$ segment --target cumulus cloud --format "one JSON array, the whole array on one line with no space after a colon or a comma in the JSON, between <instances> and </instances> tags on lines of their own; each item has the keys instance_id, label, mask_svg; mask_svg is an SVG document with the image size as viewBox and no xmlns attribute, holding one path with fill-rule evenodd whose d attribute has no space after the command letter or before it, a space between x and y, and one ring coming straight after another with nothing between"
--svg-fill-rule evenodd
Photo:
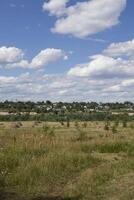
<instances>
[{"instance_id":1,"label":"cumulus cloud","mask_svg":"<svg viewBox=\"0 0 134 200\"><path fill-rule=\"evenodd\" d=\"M44 74L42 68L39 70L31 70L30 72L24 73L18 76L0 76L0 100L10 99L13 100L17 99L20 100L32 100L36 101L41 100L64 101L118 101L122 101L127 100L134 101L134 89L133 91L134 83L134 63L133 50L134 50L132 46L133 40L124 42L111 44L104 50L97 55L90 56L90 59L88 63L84 63L77 65L70 69L67 74ZM42 60L42 55L44 59L44 53L38 53L37 56L37 64L33 64L35 68L46 65L48 63L45 56L45 60L46 61ZM27 63L23 56L22 61L16 61L19 63L21 62L29 65L28 70L31 65L32 61ZM64 59L66 55L65 56L64 52L60 58ZM9 66L16 63L8 63ZM38 64L38 59L42 62ZM60 51L55 51L59 54Z\"/></svg>"},{"instance_id":2,"label":"cumulus cloud","mask_svg":"<svg viewBox=\"0 0 134 200\"><path fill-rule=\"evenodd\" d=\"M134 38L133 40L124 42L116 43L112 43L106 50L105 49L103 53L109 56L117 57L120 56L125 56L123 55L128 56L130 56L128 57L134 56Z\"/></svg>"},{"instance_id":3,"label":"cumulus cloud","mask_svg":"<svg viewBox=\"0 0 134 200\"><path fill-rule=\"evenodd\" d=\"M8 84L15 83L16 79L15 77L10 77L4 76L0 76L0 86L4 84Z\"/></svg>"},{"instance_id":4,"label":"cumulus cloud","mask_svg":"<svg viewBox=\"0 0 134 200\"><path fill-rule=\"evenodd\" d=\"M22 68L26 69L30 68L30 64L29 61L25 60L21 60L20 62L16 62L12 63L9 64L9 63L4 66L5 68L9 69L18 68Z\"/></svg>"},{"instance_id":5,"label":"cumulus cloud","mask_svg":"<svg viewBox=\"0 0 134 200\"><path fill-rule=\"evenodd\" d=\"M134 76L134 58L131 56L134 55L134 48L133 41L134 40L130 41L115 44L111 44L107 49L102 52L102 54L96 55L90 57L90 61L88 63L77 65L69 70L68 75L83 77L97 77L104 78L108 77L110 78L117 77ZM124 58L124 55L127 55L131 57Z\"/></svg>"},{"instance_id":6,"label":"cumulus cloud","mask_svg":"<svg viewBox=\"0 0 134 200\"><path fill-rule=\"evenodd\" d=\"M36 101L41 100L47 100L49 99L53 101L110 101L118 101L120 98L120 101L129 100L134 100L134 90L133 92L134 81L133 79L121 78L117 78L109 79L111 78L103 79L98 79L86 77L74 77L61 74L55 75L49 75L45 74L45 75L41 73L37 75L37 71L31 74L29 73L24 73L17 77L0 77L0 100L10 99L15 100L15 99L22 100L32 100Z\"/></svg>"},{"instance_id":7,"label":"cumulus cloud","mask_svg":"<svg viewBox=\"0 0 134 200\"><path fill-rule=\"evenodd\" d=\"M38 53L32 60L33 61L29 61L25 59L24 58L24 54L23 50L19 49L15 47L1 47L0 50L0 68L9 68L7 69L14 68L36 68L34 69L39 68L46 66L50 63L56 62L56 61L61 59L65 60L69 58L68 57L66 53L61 49L57 49L51 48L45 49Z\"/></svg>"},{"instance_id":8,"label":"cumulus cloud","mask_svg":"<svg viewBox=\"0 0 134 200\"><path fill-rule=\"evenodd\" d=\"M118 24L121 13L125 8L127 0L115 0L117 1L109 0L93 0L81 2L78 2L74 5L66 7L68 0L49 0L49 1L43 4L43 10L48 11L49 11L51 15L53 15L57 16L57 20L52 30L54 32L62 34L70 34L76 37L82 38L85 37L95 34Z\"/></svg>"},{"instance_id":9,"label":"cumulus cloud","mask_svg":"<svg viewBox=\"0 0 134 200\"><path fill-rule=\"evenodd\" d=\"M104 77L102 78L109 77L116 77L125 76L134 75L134 60L124 60L120 58L114 59L114 58L102 55L97 55L92 57L89 63L78 65L73 68L70 69L68 73L68 75L76 76L80 76L80 77L84 76L95 77Z\"/></svg>"},{"instance_id":10,"label":"cumulus cloud","mask_svg":"<svg viewBox=\"0 0 134 200\"><path fill-rule=\"evenodd\" d=\"M45 10L49 11L51 15L61 16L62 15L66 13L66 3L70 1L68 0L51 0L49 1L44 3L43 5L43 9L45 12Z\"/></svg>"},{"instance_id":11,"label":"cumulus cloud","mask_svg":"<svg viewBox=\"0 0 134 200\"><path fill-rule=\"evenodd\" d=\"M24 54L22 50L15 47L8 47L2 46L4 47L0 47L0 63L4 64L7 63L12 63L20 61L23 57Z\"/></svg>"},{"instance_id":12,"label":"cumulus cloud","mask_svg":"<svg viewBox=\"0 0 134 200\"><path fill-rule=\"evenodd\" d=\"M38 55L34 57L31 63L31 67L38 68L39 68L43 66L56 61L60 59L62 59L66 60L67 58L67 56L66 56L64 51L60 49L44 49L46 50L42 50Z\"/></svg>"}]
</instances>

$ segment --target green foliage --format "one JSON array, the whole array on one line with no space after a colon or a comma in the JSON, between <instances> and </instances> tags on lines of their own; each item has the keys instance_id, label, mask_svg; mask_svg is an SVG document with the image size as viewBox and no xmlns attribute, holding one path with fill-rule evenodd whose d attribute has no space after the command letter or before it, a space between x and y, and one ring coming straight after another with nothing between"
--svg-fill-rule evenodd
<instances>
[{"instance_id":1,"label":"green foliage","mask_svg":"<svg viewBox=\"0 0 134 200\"><path fill-rule=\"evenodd\" d=\"M54 137L55 135L55 128L54 127L50 127L50 126L46 124L44 125L43 126L41 132L45 135L50 137Z\"/></svg>"},{"instance_id":2,"label":"green foliage","mask_svg":"<svg viewBox=\"0 0 134 200\"><path fill-rule=\"evenodd\" d=\"M59 152L50 152L45 153L45 157L43 154L37 155L33 148L31 152L20 149L9 148L0 155L0 191L4 191L4 187L17 187L18 192L26 194L34 194L43 191L47 194L51 190L56 191L57 187L62 188L62 186L66 184L69 180L77 175L80 171L84 170L89 167L93 167L99 164L100 160L89 155L84 154L80 153L82 152L76 153L65 151ZM44 186L45 183L45 188Z\"/></svg>"},{"instance_id":3,"label":"green foliage","mask_svg":"<svg viewBox=\"0 0 134 200\"><path fill-rule=\"evenodd\" d=\"M78 136L78 140L81 141L85 141L87 138L87 132L80 128L75 129L77 130Z\"/></svg>"},{"instance_id":4,"label":"green foliage","mask_svg":"<svg viewBox=\"0 0 134 200\"><path fill-rule=\"evenodd\" d=\"M119 125L119 120L116 120L114 126L117 128Z\"/></svg>"},{"instance_id":5,"label":"green foliage","mask_svg":"<svg viewBox=\"0 0 134 200\"><path fill-rule=\"evenodd\" d=\"M131 130L132 129L134 129L134 126L132 122L130 125Z\"/></svg>"},{"instance_id":6,"label":"green foliage","mask_svg":"<svg viewBox=\"0 0 134 200\"><path fill-rule=\"evenodd\" d=\"M24 122L22 123L23 127L19 129L10 128L10 123L4 123L5 128L0 130L0 197L2 200L7 199L1 195L5 193L6 194L11 192L11 196L7 198L11 200L24 199L42 199L46 200L50 199L57 200L55 199L66 200L87 200L89 199L94 200L109 199L107 198L115 199L122 192L126 193L127 186L129 185L133 185L134 161L134 155L133 132L130 128L130 124L134 124L132 122L127 124L129 128L122 130L127 134L122 134L121 126L118 129L118 134L110 134L111 135L105 139L106 131L105 133L103 123L96 122L92 123L90 127L83 127L83 122L77 122L75 128L70 121L70 128L68 128L59 126L59 120L57 124L49 123L40 124L40 126L32 127L32 123ZM118 178L119 180L119 190L121 183L122 185L125 175L127 183L126 187L122 187L120 191L115 193L111 190L112 197L107 193L109 186L114 185L118 186ZM110 133L111 133L113 127L117 129L115 122L111 122L111 126L106 122L110 128ZM129 183L128 175L130 175L131 180ZM88 138L93 137L92 141ZM56 128L52 128L54 124ZM103 137L99 137L101 133Z\"/></svg>"},{"instance_id":7,"label":"green foliage","mask_svg":"<svg viewBox=\"0 0 134 200\"><path fill-rule=\"evenodd\" d=\"M118 126L114 125L112 127L112 133L114 133L112 134L117 133L117 127Z\"/></svg>"},{"instance_id":8,"label":"green foliage","mask_svg":"<svg viewBox=\"0 0 134 200\"><path fill-rule=\"evenodd\" d=\"M70 122L68 118L67 122L67 126L69 129L70 126Z\"/></svg>"},{"instance_id":9,"label":"green foliage","mask_svg":"<svg viewBox=\"0 0 134 200\"><path fill-rule=\"evenodd\" d=\"M97 150L102 153L118 153L123 152L127 153L127 154L132 156L133 154L134 156L134 145L130 143L130 144L126 142L118 142L116 143L111 143L103 145L96 147Z\"/></svg>"},{"instance_id":10,"label":"green foliage","mask_svg":"<svg viewBox=\"0 0 134 200\"><path fill-rule=\"evenodd\" d=\"M127 121L125 120L123 120L122 124L123 128L127 128Z\"/></svg>"},{"instance_id":11,"label":"green foliage","mask_svg":"<svg viewBox=\"0 0 134 200\"><path fill-rule=\"evenodd\" d=\"M74 125L76 128L79 128L79 123L80 122L76 121L75 120Z\"/></svg>"}]
</instances>

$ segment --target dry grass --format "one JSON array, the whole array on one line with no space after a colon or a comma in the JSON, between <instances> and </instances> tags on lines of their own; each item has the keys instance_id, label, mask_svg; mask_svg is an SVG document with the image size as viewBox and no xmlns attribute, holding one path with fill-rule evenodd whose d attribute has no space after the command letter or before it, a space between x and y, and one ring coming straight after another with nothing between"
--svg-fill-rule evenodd
<instances>
[{"instance_id":1,"label":"dry grass","mask_svg":"<svg viewBox=\"0 0 134 200\"><path fill-rule=\"evenodd\" d=\"M134 176L134 130L131 122L127 128L123 128L121 123L117 128L117 132L113 133L112 128L113 124L112 122L109 130L104 130L104 122L94 122L80 123L76 125L75 123L70 123L70 127L68 129L66 124L62 125L59 123L50 123L22 122L19 127L13 126L12 123L3 123L0 127L0 199L3 200L37 200L90 200L111 199L131 200L134 194L132 177Z\"/></svg>"}]
</instances>

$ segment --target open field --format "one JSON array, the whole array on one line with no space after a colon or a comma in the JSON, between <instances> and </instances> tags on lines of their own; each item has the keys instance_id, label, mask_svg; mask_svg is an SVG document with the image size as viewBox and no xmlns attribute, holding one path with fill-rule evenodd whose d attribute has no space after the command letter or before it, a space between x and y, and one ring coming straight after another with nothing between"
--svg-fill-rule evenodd
<instances>
[{"instance_id":1,"label":"open field","mask_svg":"<svg viewBox=\"0 0 134 200\"><path fill-rule=\"evenodd\" d=\"M134 122L130 122L126 124L112 122L107 125L103 122L73 122L69 124L52 123L24 122L20 123L10 122L2 122L0 125L0 200L102 200L130 200L134 199Z\"/></svg>"}]
</instances>

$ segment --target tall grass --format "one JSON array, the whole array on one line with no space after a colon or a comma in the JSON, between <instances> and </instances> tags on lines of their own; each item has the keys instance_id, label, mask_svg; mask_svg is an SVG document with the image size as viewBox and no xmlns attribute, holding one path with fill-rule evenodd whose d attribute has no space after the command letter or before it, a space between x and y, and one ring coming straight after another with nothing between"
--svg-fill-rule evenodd
<instances>
[{"instance_id":1,"label":"tall grass","mask_svg":"<svg viewBox=\"0 0 134 200\"><path fill-rule=\"evenodd\" d=\"M118 134L111 134L106 138L105 136L106 132L104 129L104 124L92 124L89 127L77 122L75 125L70 123L70 127L62 126L56 126L56 128L48 123L41 124L36 127L26 127L22 126L18 129L14 128L7 128L0 130L0 194L11 191L16 193L8 199L14 200L16 196L19 200L24 196L26 200L32 199L37 196L42 196L46 200L50 197L54 200L57 198L64 200L66 199L85 200L91 199L95 200L104 199L105 187L112 180L125 173L134 172L134 161L133 157L134 153L134 146L133 142L134 140L133 129L129 128L123 129L128 135L128 140L120 138L121 132L120 128L118 126ZM124 157L115 163L112 163L102 158L105 153L109 155L113 153L120 156L123 152ZM102 157L96 157L94 153L101 154ZM90 140L88 134L93 138L94 139ZM127 159L127 163L125 164L125 159ZM100 138L100 134L103 136Z\"/></svg>"},{"instance_id":2,"label":"tall grass","mask_svg":"<svg viewBox=\"0 0 134 200\"><path fill-rule=\"evenodd\" d=\"M71 149L74 145L61 140L61 138L57 139L55 137L55 134L53 134L53 128L46 125L39 129L34 132L27 132L23 133L21 129L18 130L13 133L10 130L9 136L10 134L9 143L6 147L0 150L0 184L1 192L5 188L15 189L17 193L26 195L31 194L42 194L51 195L56 192L61 190L62 192L62 188L65 185L82 171L89 167L97 166L100 162L100 160L96 158L93 158L90 154L86 154L81 152L76 152ZM55 139L52 140L53 136ZM15 142L13 141L16 137ZM66 145L68 144L68 148ZM14 131L14 129L11 130Z\"/></svg>"}]
</instances>

